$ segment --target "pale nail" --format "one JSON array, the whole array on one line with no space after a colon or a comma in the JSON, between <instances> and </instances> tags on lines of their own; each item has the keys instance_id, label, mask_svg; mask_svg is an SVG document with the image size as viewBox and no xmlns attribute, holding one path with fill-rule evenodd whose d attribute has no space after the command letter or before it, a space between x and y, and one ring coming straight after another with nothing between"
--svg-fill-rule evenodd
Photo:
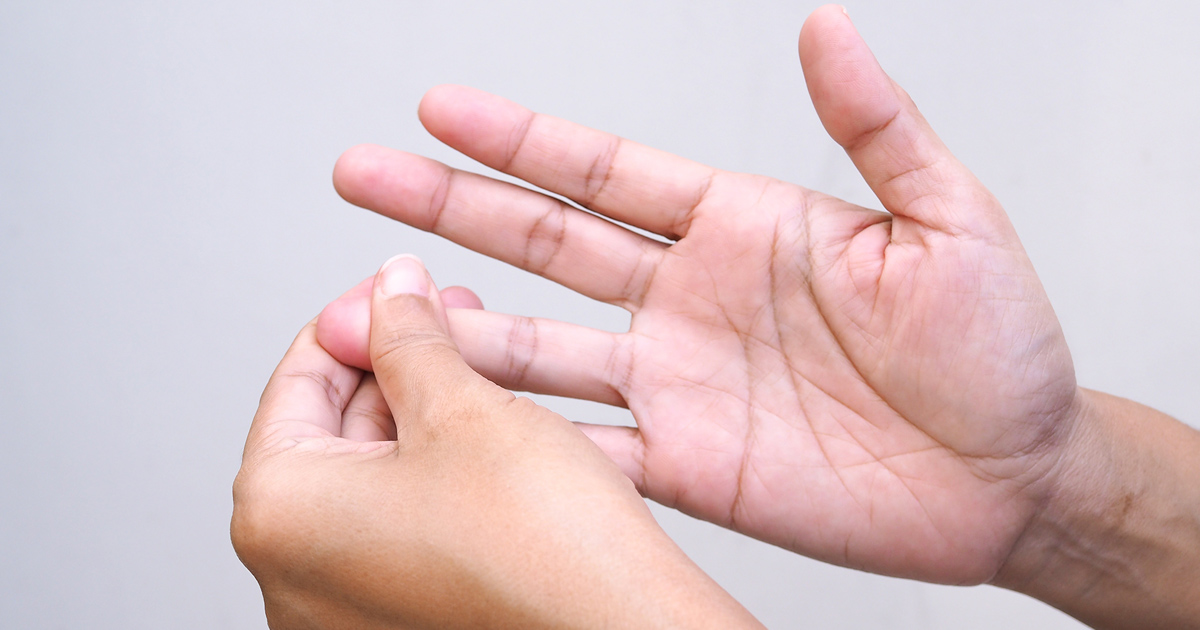
<instances>
[{"instance_id":1,"label":"pale nail","mask_svg":"<svg viewBox=\"0 0 1200 630\"><path fill-rule=\"evenodd\" d=\"M385 262L381 269L381 292L384 296L409 295L417 295L428 299L429 293L429 283L427 274L421 261L416 257L410 254L401 254L394 257Z\"/></svg>"}]
</instances>

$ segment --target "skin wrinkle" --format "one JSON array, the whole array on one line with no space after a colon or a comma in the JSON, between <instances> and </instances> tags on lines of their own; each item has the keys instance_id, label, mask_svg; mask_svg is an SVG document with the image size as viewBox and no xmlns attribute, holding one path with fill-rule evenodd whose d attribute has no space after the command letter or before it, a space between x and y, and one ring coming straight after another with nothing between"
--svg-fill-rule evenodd
<instances>
[{"instance_id":1,"label":"skin wrinkle","mask_svg":"<svg viewBox=\"0 0 1200 630\"><path fill-rule=\"evenodd\" d=\"M303 435L292 428L298 426L304 431L312 431L319 438L332 438L336 437L329 431L304 420L293 419L291 420L280 420L265 428L255 435L254 442L257 453L256 460L261 460L271 454L302 443L307 443L313 439L314 435Z\"/></svg>"},{"instance_id":2,"label":"skin wrinkle","mask_svg":"<svg viewBox=\"0 0 1200 630\"><path fill-rule=\"evenodd\" d=\"M1036 566L1019 581L1012 581L1011 588L1019 589L1023 592L1043 575L1050 566L1053 559L1050 553L1041 553ZM1011 546L1005 553L1006 560L1000 564L996 571L986 582L993 583L996 579L1005 569L1012 557L1012 552L1030 533L1030 528L1026 527L1016 536ZM1039 504L1035 513L1041 512L1050 498L1046 497ZM1061 528L1055 527L1056 531L1061 532Z\"/></svg>"},{"instance_id":3,"label":"skin wrinkle","mask_svg":"<svg viewBox=\"0 0 1200 630\"><path fill-rule=\"evenodd\" d=\"M510 264L523 265L528 271L547 278L547 272L565 244L566 236L574 230L565 226L569 218L576 211L614 225L621 225L604 216L543 191L533 191L553 206L537 219L526 234L522 261ZM457 187L460 176L468 173L438 164L444 172L431 197L424 224L420 229L453 239L454 235L443 232L440 221L453 197L452 189ZM643 276L644 287L640 288L640 294L628 299L624 295L596 297L635 313L649 287L657 267L656 262L649 277ZM533 243L545 241L553 244L544 262L533 264ZM637 242L647 257L658 250L657 245L666 245L654 240L643 237ZM622 293L629 293L643 263L640 259ZM553 214L562 215L554 230L544 227L550 222Z\"/></svg>"},{"instance_id":4,"label":"skin wrinkle","mask_svg":"<svg viewBox=\"0 0 1200 630\"><path fill-rule=\"evenodd\" d=\"M577 228L571 229L566 228L566 218L576 213L592 217L609 224L627 229L623 224L588 208L577 204L574 200L561 198L555 194L521 187L524 190L533 192L552 203L563 216L562 242L554 248L553 255L557 255L565 241L566 234L581 231ZM653 263L650 275L643 280L644 286L635 297L626 297L643 263L642 257L639 259L619 295L611 296L597 296L595 299L618 306L632 313L641 308L641 302L648 291L661 258L659 254L659 260ZM632 232L628 232L638 237L638 244L645 256L652 256L669 249L669 244ZM541 270L531 267L526 270L546 278L545 272L549 265L548 261ZM528 258L529 235L525 239ZM556 210L552 209L546 212L546 216Z\"/></svg>"},{"instance_id":5,"label":"skin wrinkle","mask_svg":"<svg viewBox=\"0 0 1200 630\"><path fill-rule=\"evenodd\" d=\"M591 208L603 193L611 181L613 176L616 159L620 152L624 141L620 136L613 136L605 150L597 155L585 176L583 197L577 201L583 206Z\"/></svg>"},{"instance_id":6,"label":"skin wrinkle","mask_svg":"<svg viewBox=\"0 0 1200 630\"><path fill-rule=\"evenodd\" d=\"M621 402L621 406L628 408L628 395L633 376L633 359L634 351L629 347L637 341L630 333L614 335L611 338L612 342L605 363L604 372L604 382Z\"/></svg>"},{"instance_id":7,"label":"skin wrinkle","mask_svg":"<svg viewBox=\"0 0 1200 630\"><path fill-rule=\"evenodd\" d=\"M892 174L877 184L878 188L887 187L903 178L906 179L913 177L917 177L922 173L929 172L936 173L935 167L946 162L945 157L937 157L932 160L903 170ZM936 186L922 185L916 187L924 189L931 188L939 192L926 194L913 199L913 201L929 196L941 197L941 191L945 186ZM911 203L906 203L905 206L911 205Z\"/></svg>"},{"instance_id":8,"label":"skin wrinkle","mask_svg":"<svg viewBox=\"0 0 1200 630\"><path fill-rule=\"evenodd\" d=\"M847 153L854 153L863 149L876 140L876 138L895 123L905 111L902 104L886 121L872 129L865 130L855 137L842 144ZM936 157L933 162L925 162L920 166L909 169L888 178L872 188L883 188L889 186L900 177L933 167L941 161ZM893 214L903 215L926 228L932 227L913 217L907 210L910 206L931 194L924 194L904 202L901 211ZM939 230L956 236L966 231L954 226L947 226L947 230ZM897 96L905 100L911 101L902 90L897 89Z\"/></svg>"},{"instance_id":9,"label":"skin wrinkle","mask_svg":"<svg viewBox=\"0 0 1200 630\"><path fill-rule=\"evenodd\" d=\"M744 512L743 485L752 447L756 420L754 408L751 368L753 364L748 355L747 341L741 329L734 323L719 296L718 284L711 271L705 268L710 280L714 304L728 326L739 338L746 369L746 385L747 397L745 401L746 409L746 425L743 437L743 451L738 466L734 487L734 495L731 499L727 519L729 528L737 530L739 521L737 514L740 509Z\"/></svg>"},{"instance_id":10,"label":"skin wrinkle","mask_svg":"<svg viewBox=\"0 0 1200 630\"><path fill-rule=\"evenodd\" d=\"M903 216L926 229L952 236L960 236L968 232L962 227L954 224L953 215L945 200L944 191L951 188L939 175L940 171L936 167L947 162L948 158L944 156L936 156L917 165L891 175L881 182L872 186L876 189L899 188L898 181L917 178L924 173L929 173L933 183L924 183L918 182L911 188L926 191L914 197L906 197L902 204L894 214ZM938 228L928 224L920 215L928 213L908 212L910 208L927 198L932 198L932 205L940 210L945 218L944 225Z\"/></svg>"},{"instance_id":11,"label":"skin wrinkle","mask_svg":"<svg viewBox=\"0 0 1200 630\"><path fill-rule=\"evenodd\" d=\"M967 230L961 227L948 223L941 227L933 227L921 219L915 218L914 214L922 214L909 212L909 208L928 198L934 199L934 205L943 210L947 209L942 201L941 203L941 195L933 192L926 192L915 196L906 200L903 205L900 212L895 213L928 230L934 230L955 237L959 237L967 234Z\"/></svg>"},{"instance_id":12,"label":"skin wrinkle","mask_svg":"<svg viewBox=\"0 0 1200 630\"><path fill-rule=\"evenodd\" d=\"M316 370L305 370L303 371L290 372L280 375L281 378L293 378L306 379L317 383L325 392L330 402L335 406L339 413L344 411L351 397L346 393L326 375ZM357 383L353 383L352 386L357 387Z\"/></svg>"},{"instance_id":13,"label":"skin wrinkle","mask_svg":"<svg viewBox=\"0 0 1200 630\"><path fill-rule=\"evenodd\" d=\"M547 270L559 253L563 245L567 233L566 224L569 206L560 201L547 197L553 201L547 211L540 215L530 228L525 237L525 245L523 258L520 267L545 278ZM534 244L543 242L550 243L549 253L545 255L543 259L535 264L532 259L536 249Z\"/></svg>"},{"instance_id":14,"label":"skin wrinkle","mask_svg":"<svg viewBox=\"0 0 1200 630\"><path fill-rule=\"evenodd\" d=\"M509 139L508 146L506 149L505 161L498 170L505 172L509 172L513 164L523 148L533 124L540 115L531 111L526 119L522 124L514 126L512 133Z\"/></svg>"},{"instance_id":15,"label":"skin wrinkle","mask_svg":"<svg viewBox=\"0 0 1200 630\"><path fill-rule=\"evenodd\" d=\"M839 142L846 152L851 152L857 151L867 146L873 142L875 138L889 127L898 119L903 112L903 107L898 105L895 112L890 115L887 119L880 124L862 131L852 138L847 139L845 142Z\"/></svg>"},{"instance_id":16,"label":"skin wrinkle","mask_svg":"<svg viewBox=\"0 0 1200 630\"><path fill-rule=\"evenodd\" d=\"M852 407L840 398L833 395L829 392L821 388L821 385L817 385L812 379L805 378L804 383L809 384L811 388L821 392L821 394L825 396L842 408L846 409L850 413L858 416L876 428L877 431L883 431L883 428L879 427L862 413ZM915 452L921 452L926 449L922 449L915 451L906 451L891 455L882 457L869 449L863 443L858 440L853 440L853 444L855 444L867 454L871 456L871 458L877 462L883 460L883 458L899 456L900 455L909 455ZM937 442L937 440L930 438L932 443L937 444L937 448L940 448L945 451L947 446ZM845 425L841 425L844 429L847 436L852 436L853 432L846 429ZM893 409L889 409L899 418L904 418ZM880 398L876 397L876 402L888 403ZM814 429L811 433L818 434L828 434L823 432L819 432ZM793 383L797 382L793 372ZM799 388L798 383L796 387Z\"/></svg>"},{"instance_id":17,"label":"skin wrinkle","mask_svg":"<svg viewBox=\"0 0 1200 630\"><path fill-rule=\"evenodd\" d=\"M634 446L631 450L632 457L635 468L633 471L636 476L629 476L641 496L645 497L649 494L647 486L647 476L645 462L646 445L644 436L638 428L628 427L623 427L631 436Z\"/></svg>"},{"instance_id":18,"label":"skin wrinkle","mask_svg":"<svg viewBox=\"0 0 1200 630\"><path fill-rule=\"evenodd\" d=\"M821 305L821 301L816 292L811 290L812 286L812 278L806 277L805 280L810 288L810 293L815 310L826 330L830 331L829 337L834 341L840 355L853 370L859 380L873 389L871 382L859 369L857 365L851 358L842 340L832 327ZM876 395L877 400L885 405L897 416L903 418L904 416L896 411L889 403ZM847 408L870 422L868 415L859 412L847 405ZM826 395L830 394L814 383L811 383ZM841 403L838 397L829 396L835 400ZM791 358L787 356L785 351L785 356L791 365ZM872 421L872 425L878 426Z\"/></svg>"},{"instance_id":19,"label":"skin wrinkle","mask_svg":"<svg viewBox=\"0 0 1200 630\"><path fill-rule=\"evenodd\" d=\"M506 345L506 355L505 359L506 371L511 381L517 389L524 389L526 375L539 350L539 338L537 325L530 318L524 317L513 318ZM524 356L518 359L517 354L517 349L525 349Z\"/></svg>"},{"instance_id":20,"label":"skin wrinkle","mask_svg":"<svg viewBox=\"0 0 1200 630\"><path fill-rule=\"evenodd\" d=\"M812 436L820 454L827 464L828 468L842 485L845 492L855 503L860 509L865 511L863 504L847 482L838 466L833 460L825 445L825 441L820 437L826 433L815 430L811 421L812 414L809 412L803 396L800 392L800 386L793 371L788 370L792 381L796 404L809 427ZM852 435L852 432L847 429L838 421L846 435ZM861 443L856 441L857 445L865 452L870 453Z\"/></svg>"},{"instance_id":21,"label":"skin wrinkle","mask_svg":"<svg viewBox=\"0 0 1200 630\"><path fill-rule=\"evenodd\" d=\"M809 290L815 310L820 317L822 324L832 333L830 334L842 355L854 369L859 378L865 383L871 383L859 370L857 365L849 358L849 354L842 340L831 326L829 320L821 306L821 300L815 290L813 290L814 284L813 270L811 260L811 247L806 247L808 264L801 272L805 284ZM804 241L807 243L812 232L812 213L808 211L811 204L811 192L804 189L806 193L805 206L803 215L806 219L804 223L805 227ZM891 123L895 118L894 115L884 126ZM847 245L843 245L841 254ZM789 359L790 366L790 357L786 357L786 350L785 357ZM773 248L776 244L772 242ZM781 338L781 349L783 347Z\"/></svg>"},{"instance_id":22,"label":"skin wrinkle","mask_svg":"<svg viewBox=\"0 0 1200 630\"><path fill-rule=\"evenodd\" d=\"M967 468L976 478L986 482L994 483L998 481L1015 481L1013 477L999 476L982 469L978 461L969 461L967 457L961 455L959 458ZM1027 453L1034 453L1047 447L1048 443L1039 438L1038 443L1023 448L1013 455L1022 456ZM972 455L969 460L997 459L997 456L989 455ZM924 433L940 445L942 443L922 429ZM913 273L917 273L918 269L914 268ZM865 382L869 382L863 377ZM1026 486L1030 484L1022 484Z\"/></svg>"},{"instance_id":23,"label":"skin wrinkle","mask_svg":"<svg viewBox=\"0 0 1200 630\"><path fill-rule=\"evenodd\" d=\"M868 312L873 316L878 310L879 289L878 289L886 261L885 255L887 248L887 244L885 244L878 263L872 265L879 271L871 273L865 287L871 294L871 307ZM853 246L854 239L866 233L877 225L881 225L886 230L889 243L891 238L891 228L892 222L890 218L867 226L851 237L843 252ZM845 263L846 274L853 280L858 296L862 296L864 289L856 280L861 277L863 272L855 273L851 260L848 256ZM870 263L876 263L872 259Z\"/></svg>"},{"instance_id":24,"label":"skin wrinkle","mask_svg":"<svg viewBox=\"0 0 1200 630\"><path fill-rule=\"evenodd\" d=\"M759 176L753 178L762 180L759 195L750 207L757 210L761 207L764 199L771 188L778 184L783 184L778 180ZM772 228L776 231L772 235L772 243L777 239L778 221L778 216L777 214L776 225Z\"/></svg>"},{"instance_id":25,"label":"skin wrinkle","mask_svg":"<svg viewBox=\"0 0 1200 630\"><path fill-rule=\"evenodd\" d=\"M749 399L740 397L726 390L719 386L710 385L707 383L681 377L675 377L680 381L687 383L691 388L711 391L731 398L745 404L749 404Z\"/></svg>"},{"instance_id":26,"label":"skin wrinkle","mask_svg":"<svg viewBox=\"0 0 1200 630\"><path fill-rule=\"evenodd\" d=\"M898 248L905 248L910 246L898 244L894 241L890 241L883 249L879 276L880 280L879 284L882 285L882 278L888 275L889 268L893 269L900 263L895 260L896 256L888 256ZM890 302L894 309L897 302L907 302L907 300L900 300L897 296L901 289L911 291L910 286L919 270L919 265L903 265L906 270L906 282L902 285L898 282L892 283L899 286L894 287L894 291L885 299ZM879 311L880 291L876 291L872 305L872 313L867 325L874 321L874 317ZM893 221L888 222L889 239L893 236ZM884 362L884 353L880 352L878 357L880 362ZM857 326L861 332L865 332L867 328L859 324ZM885 316L884 321L889 321ZM882 335L878 338L883 339ZM889 330L888 333L894 332Z\"/></svg>"},{"instance_id":27,"label":"skin wrinkle","mask_svg":"<svg viewBox=\"0 0 1200 630\"><path fill-rule=\"evenodd\" d=\"M870 459L866 461L856 463L840 464L843 468L852 468L865 466L880 463L886 460L895 459L927 453L938 453L944 450L940 445L932 445L926 447L880 456L871 454L869 450L863 447L863 451L870 455ZM822 432L818 432L814 431L814 434L821 434L826 435L831 439L836 439L842 437ZM861 443L847 440L847 443L852 443L861 446Z\"/></svg>"},{"instance_id":28,"label":"skin wrinkle","mask_svg":"<svg viewBox=\"0 0 1200 630\"><path fill-rule=\"evenodd\" d=\"M979 469L978 465L968 461L968 458L948 448L944 444L928 433L919 427L911 425L931 441L938 446L920 450L894 454L887 456L881 457L877 455L860 442L854 441L861 449L873 458L875 462L866 462L858 465L863 465L867 463L877 463L881 465L908 489L918 503L921 503L906 482L893 470L884 462L884 460L932 449L940 449L945 452L955 456L963 465L965 469L969 471L979 479L986 482L993 483L1000 481L1016 481L1009 477L997 477L993 475L989 475L981 478L980 474L986 472ZM852 413L870 422L868 415L862 413L856 410L845 402L822 388L813 381L808 378L803 381L816 389L832 401L846 409ZM823 432L818 432L810 426L813 434L817 438L817 444L826 460L836 473L836 467L828 455L823 443L818 436L827 434ZM789 375L793 381L793 389L798 392L800 388L794 371L788 370ZM890 404L876 396L876 401L884 404L898 417L903 418L903 416L891 408ZM804 409L802 398L797 395L797 402L801 409ZM783 349L784 359L790 362L790 358L786 350L787 349ZM839 473L838 478L846 486ZM846 435L852 435L852 432L847 430ZM860 375L860 379L866 382L864 378ZM857 502L857 498L851 495ZM1023 487L1029 485L1024 483ZM927 515L929 510L925 510ZM850 495L848 486L847 491Z\"/></svg>"},{"instance_id":29,"label":"skin wrinkle","mask_svg":"<svg viewBox=\"0 0 1200 630\"><path fill-rule=\"evenodd\" d=\"M345 411L342 419L343 433L345 433L345 426L352 420L358 418L364 419L373 425L384 435L389 435L388 430L394 423L392 416L380 409L371 407L359 407Z\"/></svg>"},{"instance_id":30,"label":"skin wrinkle","mask_svg":"<svg viewBox=\"0 0 1200 630\"><path fill-rule=\"evenodd\" d=\"M904 486L913 500L921 509L927 522L940 537L947 547L953 547L951 540L939 526L937 521L933 516L926 505L922 502L916 492L909 483L909 478L900 474L890 466L885 461L879 460L879 464Z\"/></svg>"},{"instance_id":31,"label":"skin wrinkle","mask_svg":"<svg viewBox=\"0 0 1200 630\"><path fill-rule=\"evenodd\" d=\"M1087 584L1080 587L1079 596L1084 598L1105 579L1115 580L1131 590L1139 590L1145 579L1132 563L1120 559L1112 554L1106 554L1103 550L1081 545L1076 532L1070 531L1063 525L1054 525L1057 535L1055 539L1058 545L1056 552L1072 559L1077 563L1095 566L1101 569L1091 574ZM1174 604L1157 600L1160 604L1169 606ZM1031 574L1030 580L1036 579L1036 574ZM1047 561L1050 554L1046 554Z\"/></svg>"},{"instance_id":32,"label":"skin wrinkle","mask_svg":"<svg viewBox=\"0 0 1200 630\"><path fill-rule=\"evenodd\" d=\"M666 256L670 254L670 248L658 248L641 241L642 255L638 258L621 290L621 295L613 301L632 314L640 310L646 296L649 292L658 270ZM655 261L647 263L647 259L652 255L658 257ZM649 272L642 272L643 267L649 264ZM637 292L632 291L635 285L639 286ZM638 276L642 278L641 283L637 282Z\"/></svg>"},{"instance_id":33,"label":"skin wrinkle","mask_svg":"<svg viewBox=\"0 0 1200 630\"><path fill-rule=\"evenodd\" d=\"M430 215L426 231L434 233L438 233L442 215L450 198L450 190L453 184L456 174L456 170L452 168L443 167L444 173L435 190L430 199L429 213Z\"/></svg>"},{"instance_id":34,"label":"skin wrinkle","mask_svg":"<svg viewBox=\"0 0 1200 630\"><path fill-rule=\"evenodd\" d=\"M846 348L826 317L825 310L821 306L821 300L817 299L817 294L813 291L814 303L817 312L821 317L826 328L832 332L831 337L835 340L842 355L853 368L861 381L874 389L878 388L858 369L854 361L850 360ZM954 452L953 449L949 449L944 443L916 424L910 423L912 426L949 452ZM881 398L877 397L878 401L884 403L897 417L904 418L902 414L898 413L889 403ZM964 456L958 455L959 459L963 461L967 468L974 471L975 467L969 464ZM910 275L918 274L918 269L914 267ZM809 381L816 387L828 396L830 394ZM868 416L860 413L861 417L870 421ZM831 396L830 397L844 405L840 400ZM806 278L811 288L811 278ZM853 412L859 413L852 408L847 407ZM918 384L916 389L920 389Z\"/></svg>"},{"instance_id":35,"label":"skin wrinkle","mask_svg":"<svg viewBox=\"0 0 1200 630\"><path fill-rule=\"evenodd\" d=\"M930 438L932 442L937 445L913 451L907 451L885 456L881 456L873 452L860 441L856 440L849 442L855 444L864 452L870 456L871 460L856 465L864 465L874 463L882 465L884 460L937 449L946 450L945 446ZM812 387L836 404L853 414L870 422L866 415L856 410L844 401L825 390L810 379L804 379L805 383ZM830 466L836 469L835 465L828 456L823 444L818 439L818 445ZM796 380L796 373L790 369L788 374L792 377L794 391L799 392L801 388ZM835 437L827 432L817 431L809 422L810 430L814 436L824 435L830 437ZM798 406L804 409L803 400L798 393L797 398ZM853 437L853 432L842 425L845 435ZM886 401L877 397L876 401L887 405ZM884 465L894 476L898 476L891 469ZM895 410L891 410L897 417L901 417ZM788 356L785 350L784 355L786 361ZM805 413L806 419L809 414Z\"/></svg>"},{"instance_id":36,"label":"skin wrinkle","mask_svg":"<svg viewBox=\"0 0 1200 630\"><path fill-rule=\"evenodd\" d=\"M739 464L735 484L735 493L730 505L728 519L728 527L737 531L743 519L738 516L740 512L746 514L743 494L747 471L751 460L750 456L753 449L756 421L753 388L750 388L747 398L747 415L746 428L743 440L743 451ZM746 378L750 379L751 364L747 360Z\"/></svg>"},{"instance_id":37,"label":"skin wrinkle","mask_svg":"<svg viewBox=\"0 0 1200 630\"><path fill-rule=\"evenodd\" d=\"M1053 423L1039 423L1043 425L1041 434L1023 445L1017 450L1003 456L998 456L985 453L976 453L964 454L972 460L1003 459L1032 455L1044 450L1053 443L1053 437L1057 430ZM978 312L978 308L972 308L968 326ZM1011 477L993 477L993 480L1000 479L1014 479ZM979 369L974 363L969 363L970 368ZM1010 431L1019 429L1019 427L1011 427ZM1063 406L1061 404L1056 411L1061 411ZM1024 369L1029 369L1027 364ZM1009 312L1006 308L1004 312ZM1052 409L1051 413L1056 412ZM978 473L983 471L974 471Z\"/></svg>"},{"instance_id":38,"label":"skin wrinkle","mask_svg":"<svg viewBox=\"0 0 1200 630\"><path fill-rule=\"evenodd\" d=\"M775 271L775 261L779 259L779 215L771 233L770 254L768 265L769 298L768 296L769 315L775 335L774 341L782 356L785 365L792 365L781 336L777 309L778 297L778 283ZM785 369L791 382L796 404L805 418L819 451L847 493L862 510L863 505L853 493L826 450L824 442L813 427L796 379L796 372L790 369ZM849 562L849 537L847 537L844 552L844 561ZM739 484L741 480L739 472Z\"/></svg>"},{"instance_id":39,"label":"skin wrinkle","mask_svg":"<svg viewBox=\"0 0 1200 630\"><path fill-rule=\"evenodd\" d=\"M676 220L673 229L673 234L667 236L673 240L678 241L685 237L698 213L701 206L707 199L715 179L725 173L716 168L712 168L699 186L693 202L684 214Z\"/></svg>"},{"instance_id":40,"label":"skin wrinkle","mask_svg":"<svg viewBox=\"0 0 1200 630\"><path fill-rule=\"evenodd\" d=\"M834 463L825 445L822 435L833 438L832 434L816 430L809 419L811 415L807 409L794 371L788 370L789 375L792 380L796 403L809 426L810 432L818 449L827 465L827 469L834 474L843 487L847 496L851 498L860 509L868 514L868 523L873 521L873 506L870 501L865 506L846 481L838 465ZM863 462L859 465L875 464L883 465L884 469L895 476L894 472L859 441L852 439L853 433L845 428L839 421L839 425L843 428L844 435L852 438L846 442L856 444L861 450L869 455L874 461ZM850 546L853 535L853 530L849 530L843 543L843 554L842 563L848 566L856 566L851 560ZM851 409L839 400L830 396L810 381L805 380L811 385L831 399L837 404L849 410ZM912 491L903 480L898 480L908 489L911 495ZM846 439L840 435L836 439Z\"/></svg>"}]
</instances>

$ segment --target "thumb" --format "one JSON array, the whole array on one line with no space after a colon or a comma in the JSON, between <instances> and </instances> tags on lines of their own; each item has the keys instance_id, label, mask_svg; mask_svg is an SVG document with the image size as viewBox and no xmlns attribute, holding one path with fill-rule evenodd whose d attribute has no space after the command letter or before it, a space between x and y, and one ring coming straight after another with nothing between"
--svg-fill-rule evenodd
<instances>
[{"instance_id":1,"label":"thumb","mask_svg":"<svg viewBox=\"0 0 1200 630\"><path fill-rule=\"evenodd\" d=\"M923 226L946 232L994 233L997 226L1007 226L1007 220L998 203L965 166L959 162L943 144L906 93L888 77L854 27L843 7L828 4L814 12L805 22L799 38L799 53L811 100L828 134L846 150L854 164L887 210L898 217L908 218Z\"/></svg>"},{"instance_id":2,"label":"thumb","mask_svg":"<svg viewBox=\"0 0 1200 630\"><path fill-rule=\"evenodd\" d=\"M372 368L384 397L396 420L398 431L402 432L433 420L454 417L448 410L461 406L469 392L489 383L467 366L449 335L445 311L433 282L419 259L407 254L394 257L385 263L376 275L371 297L369 353Z\"/></svg>"}]
</instances>

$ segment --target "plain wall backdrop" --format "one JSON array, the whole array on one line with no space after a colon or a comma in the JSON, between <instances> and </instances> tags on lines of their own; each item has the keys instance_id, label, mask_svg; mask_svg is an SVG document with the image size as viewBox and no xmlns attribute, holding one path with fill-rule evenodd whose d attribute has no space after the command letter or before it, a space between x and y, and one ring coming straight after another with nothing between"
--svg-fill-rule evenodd
<instances>
[{"instance_id":1,"label":"plain wall backdrop","mask_svg":"<svg viewBox=\"0 0 1200 630\"><path fill-rule=\"evenodd\" d=\"M796 53L796 34L815 2L614 1L530 2L58 2L2 0L0 8L0 615L2 628L265 628L260 593L229 544L230 487L260 390L297 330L329 301L400 251L421 255L439 284L472 286L492 310L556 318L612 330L628 325L624 313L339 200L329 181L339 152L362 141L388 145L483 171L427 136L414 115L422 93L439 82L467 83L544 111L726 169L761 172L878 208L842 151L826 137L808 101ZM1200 165L1200 4L1189 1L984 2L863 0L849 3L850 14L887 69L911 93L942 138L1005 203L1063 322L1082 384L1140 400L1196 425L1199 418L1200 211L1194 192ZM884 578L824 565L656 507L663 525L695 560L772 628L1076 628L1079 624L1034 600L989 587L955 588ZM627 411L572 401L540 398L572 420L626 423Z\"/></svg>"}]
</instances>

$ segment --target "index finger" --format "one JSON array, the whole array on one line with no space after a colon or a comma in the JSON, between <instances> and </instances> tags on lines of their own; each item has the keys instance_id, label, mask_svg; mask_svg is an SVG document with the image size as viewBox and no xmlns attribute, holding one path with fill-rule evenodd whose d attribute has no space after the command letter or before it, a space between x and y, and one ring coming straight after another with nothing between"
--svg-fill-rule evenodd
<instances>
[{"instance_id":1,"label":"index finger","mask_svg":"<svg viewBox=\"0 0 1200 630\"><path fill-rule=\"evenodd\" d=\"M361 381L362 371L346 366L335 359L318 344L316 337L316 320L312 320L301 330L267 383L249 432L245 453L287 440L340 436L343 411Z\"/></svg>"},{"instance_id":2,"label":"index finger","mask_svg":"<svg viewBox=\"0 0 1200 630\"><path fill-rule=\"evenodd\" d=\"M719 170L609 134L529 110L506 99L470 88L449 85L432 88L421 101L418 116L430 133L448 145L486 165L573 200L584 207L624 223L676 240L685 235L695 209L703 202Z\"/></svg>"}]
</instances>

